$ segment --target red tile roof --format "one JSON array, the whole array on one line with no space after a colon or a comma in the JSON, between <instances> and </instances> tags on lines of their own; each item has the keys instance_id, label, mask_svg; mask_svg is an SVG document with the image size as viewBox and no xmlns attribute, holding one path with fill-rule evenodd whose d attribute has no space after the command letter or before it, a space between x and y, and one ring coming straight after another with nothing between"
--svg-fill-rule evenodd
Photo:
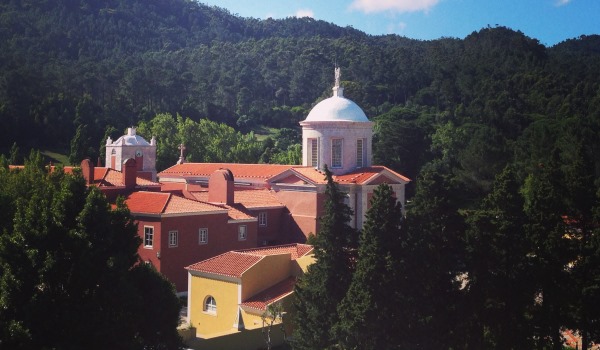
<instances>
[{"instance_id":1,"label":"red tile roof","mask_svg":"<svg viewBox=\"0 0 600 350\"><path fill-rule=\"evenodd\" d=\"M235 179L242 178L249 178L267 179L283 172L295 166L292 165L262 164L248 164L226 163L185 163L175 165L159 173L159 177L172 175L185 176L197 176L208 177L217 170L226 168L232 171Z\"/></svg>"},{"instance_id":2,"label":"red tile roof","mask_svg":"<svg viewBox=\"0 0 600 350\"><path fill-rule=\"evenodd\" d=\"M262 256L247 254L234 251L231 251L217 256L197 263L189 266L186 269L194 271L203 272L227 276L240 278L242 274L263 258Z\"/></svg>"},{"instance_id":3,"label":"red tile roof","mask_svg":"<svg viewBox=\"0 0 600 350\"><path fill-rule=\"evenodd\" d=\"M313 251L313 246L304 244L295 243L293 244L282 245L274 246L270 246L240 250L237 252L241 252L249 254L263 256L284 254L285 253L291 253L291 259L295 260L308 254Z\"/></svg>"},{"instance_id":4,"label":"red tile roof","mask_svg":"<svg viewBox=\"0 0 600 350\"><path fill-rule=\"evenodd\" d=\"M100 187L120 187L125 186L123 179L123 173L119 171L113 169L107 168L100 168L96 167L94 170L94 183ZM136 186L160 186L159 183L148 180L141 177L136 177Z\"/></svg>"},{"instance_id":5,"label":"red tile roof","mask_svg":"<svg viewBox=\"0 0 600 350\"><path fill-rule=\"evenodd\" d=\"M254 248L236 251L231 251L203 261L190 265L186 269L194 271L203 272L238 278L246 271L261 260L264 256L285 254L287 253L291 254L291 259L293 260L306 255L313 250L313 246L302 244L289 244L285 245L268 247Z\"/></svg>"},{"instance_id":6,"label":"red tile roof","mask_svg":"<svg viewBox=\"0 0 600 350\"><path fill-rule=\"evenodd\" d=\"M153 192L139 191L130 194L125 201L132 213L151 214L167 214L186 213L215 212L222 212L228 209L206 203L199 202L181 197L169 193Z\"/></svg>"},{"instance_id":7,"label":"red tile roof","mask_svg":"<svg viewBox=\"0 0 600 350\"><path fill-rule=\"evenodd\" d=\"M290 277L259 293L242 302L241 306L255 309L265 311L267 306L293 293L295 284L297 279L291 275Z\"/></svg>"},{"instance_id":8,"label":"red tile roof","mask_svg":"<svg viewBox=\"0 0 600 350\"><path fill-rule=\"evenodd\" d=\"M337 176L334 176L334 180L339 183L349 183L362 184L368 182L372 178L377 175L387 171L396 176L407 182L411 181L410 179L400 174L395 172L388 168L383 166L372 166L370 167L360 168L346 174Z\"/></svg>"},{"instance_id":9,"label":"red tile roof","mask_svg":"<svg viewBox=\"0 0 600 350\"><path fill-rule=\"evenodd\" d=\"M282 207L283 205L276 197L273 191L266 189L246 189L242 190L236 190L234 193L234 202L243 205L246 209L271 207ZM208 202L208 191L191 191L189 192L196 200Z\"/></svg>"}]
</instances>

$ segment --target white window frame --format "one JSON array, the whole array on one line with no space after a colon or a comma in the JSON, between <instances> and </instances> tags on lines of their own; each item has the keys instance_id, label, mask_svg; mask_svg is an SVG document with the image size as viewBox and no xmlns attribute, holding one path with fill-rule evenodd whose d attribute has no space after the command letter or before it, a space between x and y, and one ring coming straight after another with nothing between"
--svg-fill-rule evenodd
<instances>
[{"instance_id":1,"label":"white window frame","mask_svg":"<svg viewBox=\"0 0 600 350\"><path fill-rule=\"evenodd\" d=\"M362 139L357 139L356 160L356 165L359 169L365 166L365 161L364 163L365 157L365 151L364 147L365 143L365 139L360 138Z\"/></svg>"},{"instance_id":2,"label":"white window frame","mask_svg":"<svg viewBox=\"0 0 600 350\"><path fill-rule=\"evenodd\" d=\"M341 138L335 138L331 140L331 168L342 168L343 166L343 139ZM339 145L336 144L339 142Z\"/></svg>"},{"instance_id":3,"label":"white window frame","mask_svg":"<svg viewBox=\"0 0 600 350\"><path fill-rule=\"evenodd\" d=\"M172 230L170 231L169 232L169 247L177 247L178 245L178 231L176 230Z\"/></svg>"},{"instance_id":4,"label":"white window frame","mask_svg":"<svg viewBox=\"0 0 600 350\"><path fill-rule=\"evenodd\" d=\"M198 232L198 241L200 245L203 245L208 243L208 228L200 228Z\"/></svg>"},{"instance_id":5,"label":"white window frame","mask_svg":"<svg viewBox=\"0 0 600 350\"><path fill-rule=\"evenodd\" d=\"M268 216L266 211L264 212L259 212L258 217L258 222L259 226L264 227L266 227L268 222L267 220Z\"/></svg>"},{"instance_id":6,"label":"white window frame","mask_svg":"<svg viewBox=\"0 0 600 350\"><path fill-rule=\"evenodd\" d=\"M154 232L154 227L152 226L144 226L144 248L148 248L149 249L153 248Z\"/></svg>"},{"instance_id":7,"label":"white window frame","mask_svg":"<svg viewBox=\"0 0 600 350\"><path fill-rule=\"evenodd\" d=\"M247 238L247 225L240 225L238 228L238 240L241 241L245 241Z\"/></svg>"},{"instance_id":8,"label":"white window frame","mask_svg":"<svg viewBox=\"0 0 600 350\"><path fill-rule=\"evenodd\" d=\"M317 138L310 138L312 139L308 139L309 147L308 146L309 156L309 163L311 167L317 168L319 167L318 156L318 146L319 146Z\"/></svg>"},{"instance_id":9,"label":"white window frame","mask_svg":"<svg viewBox=\"0 0 600 350\"><path fill-rule=\"evenodd\" d=\"M206 313L216 315L217 311L217 305L216 300L213 296L209 295L204 299L203 307L203 311Z\"/></svg>"}]
</instances>

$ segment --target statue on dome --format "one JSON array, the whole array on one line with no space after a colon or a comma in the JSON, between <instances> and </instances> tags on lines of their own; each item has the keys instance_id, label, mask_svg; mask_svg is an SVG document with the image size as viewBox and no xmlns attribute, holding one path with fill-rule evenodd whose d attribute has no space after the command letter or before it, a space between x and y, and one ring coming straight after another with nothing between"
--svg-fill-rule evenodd
<instances>
[{"instance_id":1,"label":"statue on dome","mask_svg":"<svg viewBox=\"0 0 600 350\"><path fill-rule=\"evenodd\" d=\"M340 67L335 66L335 87L340 87L340 83L341 73Z\"/></svg>"}]
</instances>

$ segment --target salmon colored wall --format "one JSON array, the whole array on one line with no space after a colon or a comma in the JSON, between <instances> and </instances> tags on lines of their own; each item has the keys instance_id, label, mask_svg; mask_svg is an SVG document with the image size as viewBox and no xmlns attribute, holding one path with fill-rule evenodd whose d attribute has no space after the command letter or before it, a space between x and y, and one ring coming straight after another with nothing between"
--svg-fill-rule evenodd
<instances>
[{"instance_id":1,"label":"salmon colored wall","mask_svg":"<svg viewBox=\"0 0 600 350\"><path fill-rule=\"evenodd\" d=\"M284 214L284 208L274 208L272 209L265 209L251 210L252 215L258 217L259 213L263 212L267 212L267 226L263 226L257 225L257 236L258 246L263 245L262 242L267 240L271 245L271 242L279 242L280 238L279 236L282 231L283 220Z\"/></svg>"},{"instance_id":2,"label":"salmon colored wall","mask_svg":"<svg viewBox=\"0 0 600 350\"><path fill-rule=\"evenodd\" d=\"M138 254L143 261L147 262L149 261L159 272L161 265L161 260L157 258L157 252L161 250L161 221L157 218L141 218L141 220L136 220L138 225L138 235L141 239L141 244L138 250ZM144 226L150 226L154 227L153 248L148 248L144 247Z\"/></svg>"},{"instance_id":3,"label":"salmon colored wall","mask_svg":"<svg viewBox=\"0 0 600 350\"><path fill-rule=\"evenodd\" d=\"M218 214L186 216L155 218L136 218L138 222L138 233L143 240L144 233L144 225L154 226L154 247L150 250L140 246L139 251L140 256L146 261L150 260L154 266L174 284L178 292L187 292L187 272L184 267L229 251L257 247L257 222L245 222L241 224L247 225L247 239L243 241L238 241L238 227L240 223L228 223L228 214ZM178 230L178 247L169 247L169 231ZM208 228L208 244L199 244L199 228ZM160 259L157 258L157 254L160 250Z\"/></svg>"},{"instance_id":4,"label":"salmon colored wall","mask_svg":"<svg viewBox=\"0 0 600 350\"><path fill-rule=\"evenodd\" d=\"M289 224L291 232L287 233L293 237L297 237L296 233L301 232L305 239L311 233L316 234L319 228L319 224L318 220L319 216L323 212L324 194L319 194L315 192L306 192L286 191L280 190L277 194L278 199L287 207L291 215L291 219L293 222ZM296 239L291 239L291 241L299 241Z\"/></svg>"}]
</instances>

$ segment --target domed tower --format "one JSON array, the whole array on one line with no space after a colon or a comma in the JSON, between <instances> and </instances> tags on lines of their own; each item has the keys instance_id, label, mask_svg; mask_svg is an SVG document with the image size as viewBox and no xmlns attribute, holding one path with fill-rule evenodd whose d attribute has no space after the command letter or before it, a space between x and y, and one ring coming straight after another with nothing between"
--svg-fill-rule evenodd
<instances>
[{"instance_id":1,"label":"domed tower","mask_svg":"<svg viewBox=\"0 0 600 350\"><path fill-rule=\"evenodd\" d=\"M127 129L127 134L114 141L109 137L106 142L106 159L105 166L115 170L122 171L122 164L127 159L135 159L137 170L137 176L156 182L156 140L153 136L149 144L143 137L136 135L136 129L132 127Z\"/></svg>"},{"instance_id":2,"label":"domed tower","mask_svg":"<svg viewBox=\"0 0 600 350\"><path fill-rule=\"evenodd\" d=\"M343 96L343 89L340 85L340 68L335 67L335 84L333 88L333 96L318 103L310 112L305 120L299 123L302 127L303 151L303 166L311 166L321 170L326 165L334 175L342 175L358 168L371 166L372 148L373 122L370 122L363 111L357 104Z\"/></svg>"}]
</instances>

